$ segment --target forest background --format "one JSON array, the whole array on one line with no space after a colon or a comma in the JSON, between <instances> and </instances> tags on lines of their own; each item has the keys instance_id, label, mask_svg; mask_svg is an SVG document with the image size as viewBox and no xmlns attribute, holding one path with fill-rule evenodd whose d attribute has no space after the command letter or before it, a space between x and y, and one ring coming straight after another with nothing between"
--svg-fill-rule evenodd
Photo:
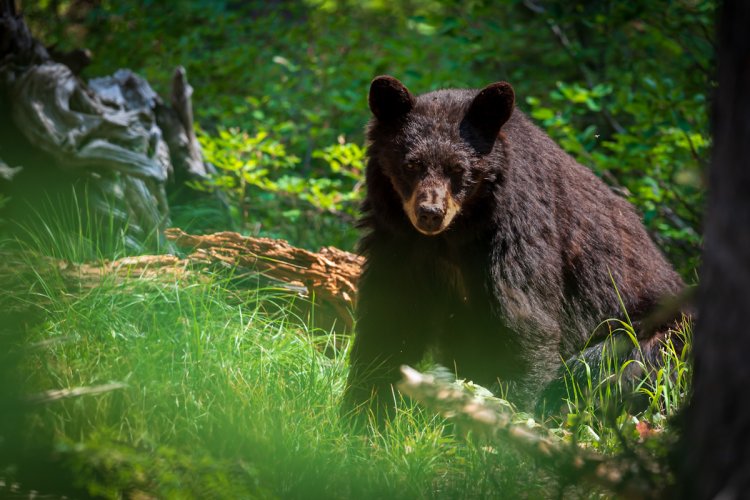
<instances>
[{"instance_id":1,"label":"forest background","mask_svg":"<svg viewBox=\"0 0 750 500\"><path fill-rule=\"evenodd\" d=\"M567 151L640 209L648 231L689 284L695 282L701 243L705 171L710 155L709 113L715 62L713 1L426 1L203 1L47 0L18 2L35 37L62 52L86 46L93 58L81 75L84 80L128 68L145 78L162 97L169 94L173 68L184 65L192 87L196 129L205 159L217 169L209 179L191 184L189 189L219 193L226 205L185 199L185 191L170 193L171 224L196 234L224 230L283 239L311 251L329 245L352 251L357 241L356 221L366 159L367 87L374 76L391 73L417 94L448 86L477 88L502 79L514 85L518 105ZM11 363L23 394L62 389L111 386L102 394L68 398L3 418L24 422L20 449L28 450L6 464L0 479L26 487L115 497L144 495L169 496L391 497L557 495L598 496L602 491L581 488L513 452L464 441L446 421L408 405L388 430L362 440L338 421L338 402L345 378L348 340L296 316L287 292L260 288L238 291L237 283L222 277L179 283L161 278L126 284L104 280L98 287L75 294L63 291L56 279L38 271L27 283L33 299L43 305L43 320L22 320L23 340L8 351L25 353ZM639 446L661 464L672 435L668 420L681 406L689 388L686 354L666 353L680 377L640 387L649 400L648 409L638 414L601 414L603 394L572 397L567 415L546 424L557 438L616 456ZM46 221L46 235L30 235L33 250L81 260L121 257L126 248L67 252L54 222ZM18 223L1 209L18 201L0 193L0 232L10 231ZM55 472L39 483L39 456L47 457ZM539 424L526 414L518 416L532 428Z\"/></svg>"},{"instance_id":2,"label":"forest background","mask_svg":"<svg viewBox=\"0 0 750 500\"><path fill-rule=\"evenodd\" d=\"M129 68L147 79L159 94L168 95L172 69L182 64L194 89L194 111L205 156L221 173L209 184L227 193L232 206L234 227L247 233L285 238L294 244L315 249L324 244L352 250L358 236L351 222L357 215L364 161L363 128L369 117L365 96L372 77L392 73L416 93L451 87L480 88L499 79L509 81L516 89L519 106L571 154L639 207L651 234L686 277L691 276L699 250L702 199L701 178L708 156L708 108L714 52L712 26L715 4L703 1L657 2L535 2L529 1L473 2L249 2L245 1L141 2L105 0L21 2L27 21L40 39L62 51L83 47L91 48L94 58L83 77L110 75L120 68ZM173 207L176 225L210 229L211 220L187 207Z\"/></svg>"}]
</instances>

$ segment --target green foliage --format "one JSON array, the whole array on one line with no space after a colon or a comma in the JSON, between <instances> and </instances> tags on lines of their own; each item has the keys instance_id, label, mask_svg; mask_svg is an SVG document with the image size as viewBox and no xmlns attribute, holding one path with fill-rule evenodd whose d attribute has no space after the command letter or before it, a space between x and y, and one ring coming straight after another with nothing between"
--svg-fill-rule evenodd
<instances>
[{"instance_id":1,"label":"green foliage","mask_svg":"<svg viewBox=\"0 0 750 500\"><path fill-rule=\"evenodd\" d=\"M350 248L356 239L353 225L361 195L361 182L364 166L364 150L356 144L344 142L342 137L338 144L313 151L311 157L310 175L303 177L294 169L300 162L299 158L288 153L287 148L263 130L252 136L238 129L219 128L215 137L202 132L198 136L207 161L216 167L217 171L206 181L192 184L198 190L220 191L228 197L235 225L243 231L301 242L313 248L328 245Z\"/></svg>"},{"instance_id":2,"label":"green foliage","mask_svg":"<svg viewBox=\"0 0 750 500\"><path fill-rule=\"evenodd\" d=\"M96 3L22 2L34 30L62 48L85 44L95 51L94 65L86 70L89 75L109 74L119 67L130 67L145 76L163 96L168 94L169 69L184 64L195 90L194 105L197 120L212 138L235 127L252 137L267 133L269 143L283 143L287 158L300 158L285 168L290 182L276 191L260 189L267 195L254 198L249 214L266 234L281 234L304 246L319 246L315 235L329 236L329 229L293 230L292 225L309 226L314 209L347 213L352 183L315 164L316 152L343 141L362 145L362 128L368 118L366 95L370 78L383 73L395 74L417 93L441 87L479 87L502 78L514 84L520 104L565 148L638 206L656 240L686 277L691 275L698 253L703 196L701 174L710 148L706 102L712 87L712 27L716 2L675 1L527 2L519 0L462 2L421 0L404 4L390 0L347 2L315 0L282 3L218 1L149 2L145 7L123 0L102 0ZM351 247L353 236L334 236L327 243ZM273 161L267 168L275 184ZM253 221L243 220L241 225L250 230ZM234 206L239 213L250 205ZM274 200L275 192L287 200Z\"/></svg>"}]
</instances>

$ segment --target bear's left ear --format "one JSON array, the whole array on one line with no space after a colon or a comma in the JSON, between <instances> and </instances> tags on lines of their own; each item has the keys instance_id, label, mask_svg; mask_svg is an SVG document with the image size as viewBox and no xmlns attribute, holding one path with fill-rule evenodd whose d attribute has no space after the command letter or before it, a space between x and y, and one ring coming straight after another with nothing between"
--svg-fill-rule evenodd
<instances>
[{"instance_id":1,"label":"bear's left ear","mask_svg":"<svg viewBox=\"0 0 750 500\"><path fill-rule=\"evenodd\" d=\"M465 117L466 122L479 132L483 139L493 144L501 128L507 121L513 113L515 96L512 86L506 82L497 82L487 86L478 93L471 103Z\"/></svg>"}]
</instances>

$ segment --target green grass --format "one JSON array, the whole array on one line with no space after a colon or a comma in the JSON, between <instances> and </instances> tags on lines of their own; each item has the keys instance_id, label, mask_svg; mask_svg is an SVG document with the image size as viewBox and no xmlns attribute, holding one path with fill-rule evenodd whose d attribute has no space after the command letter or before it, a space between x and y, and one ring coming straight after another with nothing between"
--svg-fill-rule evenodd
<instances>
[{"instance_id":1,"label":"green grass","mask_svg":"<svg viewBox=\"0 0 750 500\"><path fill-rule=\"evenodd\" d=\"M622 451L624 438L640 439L639 424L662 433L667 425L667 420L678 413L689 394L691 379L691 364L689 360L692 342L692 324L690 318L684 317L677 327L660 345L660 358L655 365L643 359L623 359L622 352L641 351L634 328L628 321L610 320L603 323L611 328L611 335L603 342L602 363L595 367L583 362L586 376L582 382L570 373L566 377L567 399L566 426L573 434L572 438L606 451Z\"/></svg>"},{"instance_id":2,"label":"green grass","mask_svg":"<svg viewBox=\"0 0 750 500\"><path fill-rule=\"evenodd\" d=\"M295 314L294 297L285 291L249 286L242 288L224 275L197 274L182 278L103 279L96 287L80 291L67 287L47 261L34 259L33 245L44 248L46 239L32 239L24 255L33 271L18 275L26 294L0 294L0 302L38 311L34 318L17 318L1 339L15 367L0 369L3 389L0 400L10 401L16 391L27 397L58 389L91 388L113 383L125 384L122 388L27 406L19 418L20 430L0 425L0 446L14 443L20 453L57 457L78 488L104 498L131 498L143 494L164 498L534 498L562 495L600 498L601 492L585 487L567 485L503 443L480 443L456 435L450 423L415 406L403 403L395 419L380 430L355 431L339 417L339 404L347 374L349 338L314 328ZM675 378L663 371L637 388L649 398L648 409L637 416L609 409L623 389L614 384L572 388L568 413L545 422L562 439L616 454L644 439L636 426L643 421L658 435L669 434L668 417L678 409L687 391L689 368L684 359L665 348L668 363L677 368ZM45 477L45 461L14 461L12 454L0 466L0 480L28 483L30 477ZM59 240L45 252L67 260L97 254L96 244L82 229L71 242ZM665 452L658 442L646 447L654 456ZM52 221L46 228L46 236L62 231ZM628 367L615 364L606 368L616 375ZM627 322L620 328L633 332Z\"/></svg>"},{"instance_id":3,"label":"green grass","mask_svg":"<svg viewBox=\"0 0 750 500\"><path fill-rule=\"evenodd\" d=\"M161 497L196 498L212 497L229 498L253 496L295 498L388 498L491 496L538 490L544 486L527 462L509 452L499 456L452 436L443 420L407 407L384 432L355 433L337 416L346 373L346 350L326 349L337 340L332 333L310 331L287 311L289 298L271 290L234 291L219 277L206 282L165 282L145 280L120 284L108 282L78 297L51 291L46 321L33 327L27 336L21 368L25 378L23 393L33 394L52 389L90 387L119 381L127 387L100 394L64 399L36 406L26 415L25 442L46 444L74 455L78 480L92 491L115 499L122 491L143 490Z\"/></svg>"},{"instance_id":4,"label":"green grass","mask_svg":"<svg viewBox=\"0 0 750 500\"><path fill-rule=\"evenodd\" d=\"M98 199L99 206L95 208L97 198L91 194L87 185L70 187L53 194L45 193L37 199L21 202L21 214L7 225L9 232L13 233L13 242L25 250L33 251L41 250L44 255L74 262L86 262L108 258L116 258L142 250L143 246L134 241L127 234L130 219L117 208L115 201Z\"/></svg>"}]
</instances>

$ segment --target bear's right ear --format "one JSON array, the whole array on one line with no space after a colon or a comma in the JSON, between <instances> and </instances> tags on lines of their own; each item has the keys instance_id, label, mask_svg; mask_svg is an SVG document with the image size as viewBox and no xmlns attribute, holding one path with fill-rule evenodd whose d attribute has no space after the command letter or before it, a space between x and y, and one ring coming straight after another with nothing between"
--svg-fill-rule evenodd
<instances>
[{"instance_id":1,"label":"bear's right ear","mask_svg":"<svg viewBox=\"0 0 750 500\"><path fill-rule=\"evenodd\" d=\"M493 144L501 128L513 114L515 97L513 87L508 82L497 82L487 86L478 93L471 103L465 117L466 121L489 143Z\"/></svg>"},{"instance_id":2,"label":"bear's right ear","mask_svg":"<svg viewBox=\"0 0 750 500\"><path fill-rule=\"evenodd\" d=\"M368 100L370 109L377 119L384 122L394 121L403 117L414 107L415 100L411 93L400 81L393 77L389 76L379 76L374 79L371 84Z\"/></svg>"}]
</instances>

